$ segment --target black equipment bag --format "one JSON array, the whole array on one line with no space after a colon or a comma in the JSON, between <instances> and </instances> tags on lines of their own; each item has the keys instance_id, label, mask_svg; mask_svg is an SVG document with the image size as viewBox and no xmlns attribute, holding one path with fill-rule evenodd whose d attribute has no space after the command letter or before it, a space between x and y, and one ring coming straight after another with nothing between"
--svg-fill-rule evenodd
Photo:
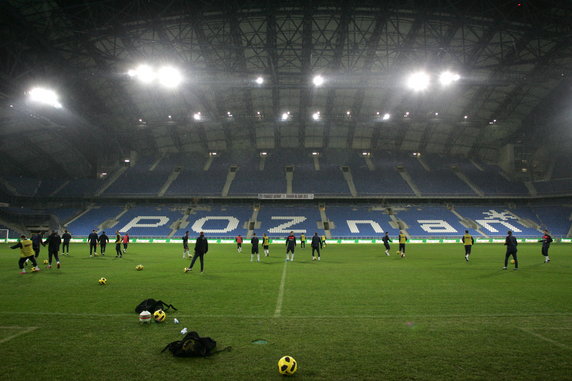
<instances>
[{"instance_id":1,"label":"black equipment bag","mask_svg":"<svg viewBox=\"0 0 572 381\"><path fill-rule=\"evenodd\" d=\"M200 337L197 332L191 331L185 335L185 337L181 340L169 343L162 351L170 350L174 357L207 357L214 354L225 351L230 351L232 347L227 347L221 350L216 351L216 341L208 337Z\"/></svg>"},{"instance_id":2,"label":"black equipment bag","mask_svg":"<svg viewBox=\"0 0 572 381\"><path fill-rule=\"evenodd\" d=\"M171 308L176 311L178 310L172 305L165 303L160 300L150 299L152 298L143 300L135 309L135 312L139 314L143 311L148 311L152 313L158 310L168 311Z\"/></svg>"}]
</instances>

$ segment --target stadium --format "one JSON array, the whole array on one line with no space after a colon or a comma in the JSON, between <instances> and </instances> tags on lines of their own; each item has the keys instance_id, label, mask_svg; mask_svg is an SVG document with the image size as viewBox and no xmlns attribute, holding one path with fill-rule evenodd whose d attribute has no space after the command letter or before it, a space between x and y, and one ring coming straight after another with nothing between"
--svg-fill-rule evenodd
<instances>
[{"instance_id":1,"label":"stadium","mask_svg":"<svg viewBox=\"0 0 572 381\"><path fill-rule=\"evenodd\" d=\"M10 379L130 379L175 378L256 380L280 379L275 365L283 355L297 359L296 379L323 380L571 379L572 323L572 107L572 4L566 1L421 0L417 1L128 1L10 0L1 2L0 183L0 279L4 284L5 307L0 313L0 337L3 373ZM160 351L170 342L181 339L183 328L208 336L232 350L203 359L178 359ZM160 299L178 308L163 315L160 323L141 324L132 309L145 298ZM202 232L210 245L198 268L189 263ZM29 237L37 237L36 266L22 260ZM52 247L53 234L70 233L68 250ZM295 255L285 261L287 236L295 235ZM515 238L514 264L508 264L508 235ZM267 235L270 254L253 250ZM320 239L317 262L310 244L315 233ZM245 238L241 249L237 248L237 236ZM182 248L186 231L190 248Z\"/></svg>"}]
</instances>

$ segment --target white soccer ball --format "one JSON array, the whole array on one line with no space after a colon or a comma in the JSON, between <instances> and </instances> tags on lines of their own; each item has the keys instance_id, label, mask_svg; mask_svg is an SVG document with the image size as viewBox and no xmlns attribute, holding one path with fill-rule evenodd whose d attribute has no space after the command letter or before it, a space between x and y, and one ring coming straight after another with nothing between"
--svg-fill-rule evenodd
<instances>
[{"instance_id":1,"label":"white soccer ball","mask_svg":"<svg viewBox=\"0 0 572 381\"><path fill-rule=\"evenodd\" d=\"M139 321L144 324L150 323L152 319L152 314L148 311L142 311L139 315Z\"/></svg>"}]
</instances>

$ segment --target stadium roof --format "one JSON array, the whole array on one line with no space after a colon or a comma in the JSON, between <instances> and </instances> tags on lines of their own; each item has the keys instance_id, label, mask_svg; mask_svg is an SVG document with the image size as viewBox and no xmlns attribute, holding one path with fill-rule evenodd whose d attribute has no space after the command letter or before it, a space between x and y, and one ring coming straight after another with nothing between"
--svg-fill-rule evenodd
<instances>
[{"instance_id":1,"label":"stadium roof","mask_svg":"<svg viewBox=\"0 0 572 381\"><path fill-rule=\"evenodd\" d=\"M75 178L95 173L98 166L125 158L132 152L199 152L248 149L266 150L290 148L417 151L450 155L473 155L492 160L507 141L534 147L561 142L569 136L572 63L572 3L565 1L430 0L422 1L145 1L10 0L0 3L0 119L0 157L4 170L37 174L56 171ZM183 81L175 90L143 84L126 74L142 62L153 66L170 65L182 71ZM25 101L28 89L40 85L53 88L60 94L61 109L34 106ZM433 82L425 92L414 92L404 86L408 75L423 69ZM445 70L460 73L460 80L445 89L438 86L438 75ZM321 75L325 81L319 88L311 82L315 75ZM569 111L563 116L555 111L562 107ZM319 121L311 118L319 110ZM201 112L201 121L192 117ZM284 122L280 116L290 113Z\"/></svg>"}]
</instances>

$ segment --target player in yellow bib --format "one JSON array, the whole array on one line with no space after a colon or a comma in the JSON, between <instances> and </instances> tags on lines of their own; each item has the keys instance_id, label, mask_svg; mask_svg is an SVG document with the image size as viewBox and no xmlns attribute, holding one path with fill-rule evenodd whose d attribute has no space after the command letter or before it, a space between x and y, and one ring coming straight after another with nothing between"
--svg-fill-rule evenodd
<instances>
[{"instance_id":1,"label":"player in yellow bib","mask_svg":"<svg viewBox=\"0 0 572 381\"><path fill-rule=\"evenodd\" d=\"M15 245L11 246L11 249L15 249L20 248L20 258L18 263L20 270L20 274L26 274L26 271L24 267L24 263L29 259L33 265L32 272L41 271L37 264L35 257L35 252L34 252L32 240L27 239L25 235L22 235L19 242Z\"/></svg>"},{"instance_id":2,"label":"player in yellow bib","mask_svg":"<svg viewBox=\"0 0 572 381\"><path fill-rule=\"evenodd\" d=\"M471 254L472 245L474 244L474 238L469 234L468 230L465 230L465 233L462 238L462 242L464 246L465 250L465 259L467 263L469 261L469 257Z\"/></svg>"},{"instance_id":3,"label":"player in yellow bib","mask_svg":"<svg viewBox=\"0 0 572 381\"><path fill-rule=\"evenodd\" d=\"M264 232L262 239L262 244L265 256L268 257L269 255L269 237Z\"/></svg>"},{"instance_id":4,"label":"player in yellow bib","mask_svg":"<svg viewBox=\"0 0 572 381\"><path fill-rule=\"evenodd\" d=\"M399 254L401 258L404 258L405 256L405 245L408 240L408 237L402 232L404 231L400 231L398 236L399 248Z\"/></svg>"}]
</instances>

